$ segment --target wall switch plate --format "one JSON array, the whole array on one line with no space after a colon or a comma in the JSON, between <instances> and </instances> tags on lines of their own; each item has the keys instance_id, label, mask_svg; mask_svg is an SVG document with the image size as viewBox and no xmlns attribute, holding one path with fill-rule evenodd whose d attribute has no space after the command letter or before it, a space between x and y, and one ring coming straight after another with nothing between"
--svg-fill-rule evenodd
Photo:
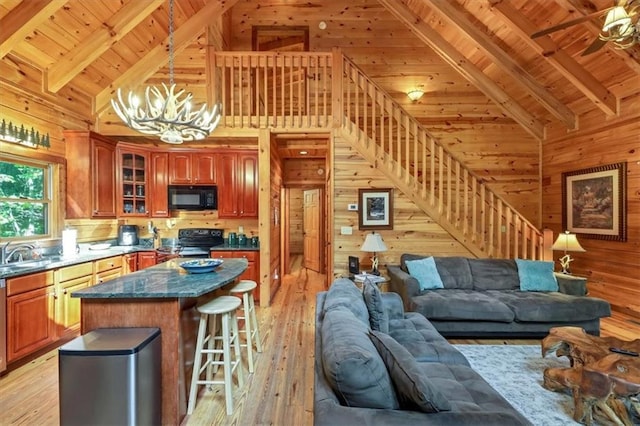
<instances>
[{"instance_id":1,"label":"wall switch plate","mask_svg":"<svg viewBox=\"0 0 640 426\"><path fill-rule=\"evenodd\" d=\"M350 226L342 226L341 229L341 235L352 235L353 231L352 227Z\"/></svg>"},{"instance_id":2,"label":"wall switch plate","mask_svg":"<svg viewBox=\"0 0 640 426\"><path fill-rule=\"evenodd\" d=\"M348 211L357 211L358 209L358 205L356 204L348 204Z\"/></svg>"}]
</instances>

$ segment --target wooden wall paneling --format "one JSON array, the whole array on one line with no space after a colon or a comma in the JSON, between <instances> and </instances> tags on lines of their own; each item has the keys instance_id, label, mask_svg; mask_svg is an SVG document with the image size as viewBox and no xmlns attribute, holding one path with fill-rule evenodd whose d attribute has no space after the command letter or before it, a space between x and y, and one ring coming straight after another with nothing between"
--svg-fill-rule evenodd
<instances>
[{"instance_id":1,"label":"wooden wall paneling","mask_svg":"<svg viewBox=\"0 0 640 426\"><path fill-rule=\"evenodd\" d=\"M304 250L303 249L303 194L304 190L300 188L289 188L289 204L288 209L289 235L289 253L294 254L302 254Z\"/></svg>"},{"instance_id":2,"label":"wooden wall paneling","mask_svg":"<svg viewBox=\"0 0 640 426\"><path fill-rule=\"evenodd\" d=\"M578 235L578 239L587 252L571 254L576 259L572 264L572 273L587 277L590 295L603 298L610 302L613 308L640 318L640 297L638 293L640 288L640 217L640 97L636 96L624 100L621 105L622 114L616 118L603 120L601 112L593 111L581 117L579 131L567 133L554 126L550 128L549 139L543 146L543 165L542 194L543 226L552 229L556 235L562 231L562 173L591 167L627 161L627 242L591 239ZM562 253L555 252L556 261Z\"/></svg>"}]
</instances>

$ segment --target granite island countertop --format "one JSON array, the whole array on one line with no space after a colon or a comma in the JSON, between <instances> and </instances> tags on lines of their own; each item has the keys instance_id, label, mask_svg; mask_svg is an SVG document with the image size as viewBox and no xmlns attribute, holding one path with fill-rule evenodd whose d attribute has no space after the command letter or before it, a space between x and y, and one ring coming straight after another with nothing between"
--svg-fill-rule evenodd
<instances>
[{"instance_id":1,"label":"granite island countertop","mask_svg":"<svg viewBox=\"0 0 640 426\"><path fill-rule=\"evenodd\" d=\"M248 268L248 260L241 258L236 259L226 259L222 265L216 268L214 272L193 274L188 272L178 265L186 259L175 259L84 289L71 293L72 297L90 299L174 298L193 298L201 296L232 282Z\"/></svg>"}]
</instances>

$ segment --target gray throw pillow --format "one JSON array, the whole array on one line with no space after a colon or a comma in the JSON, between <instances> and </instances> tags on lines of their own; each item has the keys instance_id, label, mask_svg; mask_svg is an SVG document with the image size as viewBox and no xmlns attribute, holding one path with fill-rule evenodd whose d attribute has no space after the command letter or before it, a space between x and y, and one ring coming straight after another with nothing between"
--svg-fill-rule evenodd
<instances>
[{"instance_id":1,"label":"gray throw pillow","mask_svg":"<svg viewBox=\"0 0 640 426\"><path fill-rule=\"evenodd\" d=\"M389 334L389 319L387 314L384 309L380 290L376 284L366 281L363 285L363 293L364 299L369 315L369 320L371 329Z\"/></svg>"},{"instance_id":2,"label":"gray throw pillow","mask_svg":"<svg viewBox=\"0 0 640 426\"><path fill-rule=\"evenodd\" d=\"M421 373L419 365L413 356L399 343L389 335L371 330L369 335L374 345L385 363L391 377L401 409L417 410L428 413L451 410L451 406L448 400L432 385L427 377Z\"/></svg>"}]
</instances>

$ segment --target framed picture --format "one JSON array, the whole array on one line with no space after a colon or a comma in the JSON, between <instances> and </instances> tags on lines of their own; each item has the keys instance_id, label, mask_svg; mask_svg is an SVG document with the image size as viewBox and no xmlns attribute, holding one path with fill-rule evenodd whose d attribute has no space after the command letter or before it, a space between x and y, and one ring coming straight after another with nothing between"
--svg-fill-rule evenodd
<instances>
[{"instance_id":1,"label":"framed picture","mask_svg":"<svg viewBox=\"0 0 640 426\"><path fill-rule=\"evenodd\" d=\"M626 241L626 162L625 162L568 172L562 174L563 220L563 229L591 238L622 241Z\"/></svg>"},{"instance_id":2,"label":"framed picture","mask_svg":"<svg viewBox=\"0 0 640 426\"><path fill-rule=\"evenodd\" d=\"M393 189L359 189L359 229L364 230L389 230L393 229Z\"/></svg>"}]
</instances>

